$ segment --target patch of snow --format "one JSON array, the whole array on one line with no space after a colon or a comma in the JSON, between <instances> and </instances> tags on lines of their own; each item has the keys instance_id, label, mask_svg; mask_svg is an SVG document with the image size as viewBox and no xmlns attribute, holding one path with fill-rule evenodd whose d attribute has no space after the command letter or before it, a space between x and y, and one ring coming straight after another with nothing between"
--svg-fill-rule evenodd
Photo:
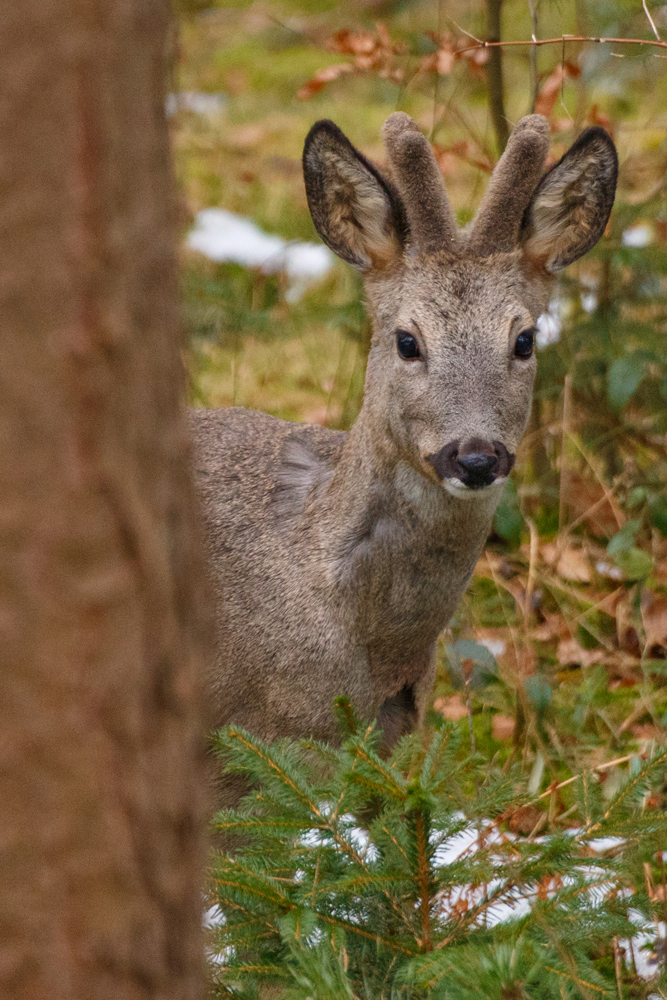
<instances>
[{"instance_id":1,"label":"patch of snow","mask_svg":"<svg viewBox=\"0 0 667 1000\"><path fill-rule=\"evenodd\" d=\"M562 325L560 303L558 299L553 299L550 303L547 311L539 316L536 324L537 328L536 343L537 349L542 349L559 341L562 330Z\"/></svg>"},{"instance_id":2,"label":"patch of snow","mask_svg":"<svg viewBox=\"0 0 667 1000\"><path fill-rule=\"evenodd\" d=\"M269 234L247 218L221 209L211 208L198 212L194 227L187 237L187 243L190 248L219 263L233 262L249 268L255 268L266 274L283 272L288 276L289 286L285 297L288 301L296 301L304 292L309 284L323 277L330 269L333 263L333 256L327 248L317 244L301 242L289 242L278 236Z\"/></svg>"},{"instance_id":3,"label":"patch of snow","mask_svg":"<svg viewBox=\"0 0 667 1000\"><path fill-rule=\"evenodd\" d=\"M168 94L165 103L165 111L167 116L172 116L180 110L184 110L205 116L213 117L218 115L224 110L227 100L226 96L221 93L209 93L193 91L184 91L182 92Z\"/></svg>"},{"instance_id":4,"label":"patch of snow","mask_svg":"<svg viewBox=\"0 0 667 1000\"><path fill-rule=\"evenodd\" d=\"M479 644L488 649L491 654L495 657L501 656L506 650L506 645L504 641L499 639L488 639L482 638L477 640Z\"/></svg>"},{"instance_id":5,"label":"patch of snow","mask_svg":"<svg viewBox=\"0 0 667 1000\"><path fill-rule=\"evenodd\" d=\"M623 232L622 239L622 245L635 248L642 248L651 244L654 240L654 234L652 225L641 223L630 227Z\"/></svg>"},{"instance_id":6,"label":"patch of snow","mask_svg":"<svg viewBox=\"0 0 667 1000\"><path fill-rule=\"evenodd\" d=\"M621 837L605 837L603 838L595 838L587 841L587 845L594 851L599 853L604 852L623 846L625 842Z\"/></svg>"},{"instance_id":7,"label":"patch of snow","mask_svg":"<svg viewBox=\"0 0 667 1000\"><path fill-rule=\"evenodd\" d=\"M525 916L530 912L532 901L528 896L520 896L512 903L503 902L490 907L488 911L486 922L488 926L494 926L505 921L519 918Z\"/></svg>"},{"instance_id":8,"label":"patch of snow","mask_svg":"<svg viewBox=\"0 0 667 1000\"><path fill-rule=\"evenodd\" d=\"M658 956L658 949L664 953L662 948L667 930L667 924L663 921L655 922L648 931L645 920L639 911L630 910L629 915L631 922L641 928L632 938L632 951L639 976L646 980L654 979L659 974L661 957ZM628 946L630 942L626 939L618 943L626 947L626 955L629 950Z\"/></svg>"},{"instance_id":9,"label":"patch of snow","mask_svg":"<svg viewBox=\"0 0 667 1000\"><path fill-rule=\"evenodd\" d=\"M601 575L613 580L623 580L623 574L621 570L612 564L605 561L598 561L596 564L596 571Z\"/></svg>"},{"instance_id":10,"label":"patch of snow","mask_svg":"<svg viewBox=\"0 0 667 1000\"><path fill-rule=\"evenodd\" d=\"M598 303L597 295L591 291L582 292L580 296L581 306L586 313L593 313L597 307Z\"/></svg>"},{"instance_id":11,"label":"patch of snow","mask_svg":"<svg viewBox=\"0 0 667 1000\"><path fill-rule=\"evenodd\" d=\"M452 864L456 861L469 850L478 850L474 846L478 839L478 832L474 827L470 827L451 838L437 848L433 856L433 864L437 867L441 867Z\"/></svg>"},{"instance_id":12,"label":"patch of snow","mask_svg":"<svg viewBox=\"0 0 667 1000\"><path fill-rule=\"evenodd\" d=\"M202 922L204 928L209 928L219 926L223 926L226 922L225 916L219 906L217 904L204 911Z\"/></svg>"}]
</instances>

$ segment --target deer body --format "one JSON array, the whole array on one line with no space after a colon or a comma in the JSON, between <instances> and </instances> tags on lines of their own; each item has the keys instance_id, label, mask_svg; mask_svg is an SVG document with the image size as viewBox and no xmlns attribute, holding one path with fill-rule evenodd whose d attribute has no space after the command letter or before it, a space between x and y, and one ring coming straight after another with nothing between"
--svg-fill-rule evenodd
<instances>
[{"instance_id":1,"label":"deer body","mask_svg":"<svg viewBox=\"0 0 667 1000\"><path fill-rule=\"evenodd\" d=\"M471 230L462 233L455 228L430 148L408 117L398 113L388 121L384 135L398 189L363 158L331 123L318 123L305 143L304 168L310 207L318 232L333 250L364 272L374 329L361 414L348 434L237 409L193 412L197 469L216 606L218 654L209 683L215 725L235 722L268 739L287 734L334 738L333 699L347 693L363 718L377 717L388 745L417 724L433 681L435 642L453 613L479 557L529 415L535 363L531 353L535 321L547 304L554 272L590 247L605 228L616 183L616 157L610 140L601 129L588 130L565 158L539 182L548 143L548 125L537 115L518 124Z\"/></svg>"},{"instance_id":2,"label":"deer body","mask_svg":"<svg viewBox=\"0 0 667 1000\"><path fill-rule=\"evenodd\" d=\"M472 502L451 497L400 459L374 467L366 460L373 454L360 423L348 435L239 410L199 411L195 416L201 469L198 480L205 506L210 563L224 570L214 576L216 606L220 608L218 646L232 670L216 662L209 683L223 712L216 720L219 726L230 719L269 738L298 732L331 739L336 728L331 706L336 695L347 693L363 717L377 717L386 701L383 722L388 740L414 723L432 682L434 644L467 584L490 527L496 500L487 495ZM234 523L244 523L244 531L229 531Z\"/></svg>"}]
</instances>

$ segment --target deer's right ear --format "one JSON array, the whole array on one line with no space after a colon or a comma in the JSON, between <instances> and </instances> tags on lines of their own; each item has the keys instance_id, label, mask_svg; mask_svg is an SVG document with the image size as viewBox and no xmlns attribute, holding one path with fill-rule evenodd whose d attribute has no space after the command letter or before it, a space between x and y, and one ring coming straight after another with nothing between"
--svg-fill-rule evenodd
<instances>
[{"instance_id":1,"label":"deer's right ear","mask_svg":"<svg viewBox=\"0 0 667 1000\"><path fill-rule=\"evenodd\" d=\"M408 235L408 226L404 206L396 189L350 142L333 122L323 119L314 125L306 138L303 155L304 180L309 208L318 234L333 252L360 270L365 271L388 266L402 254Z\"/></svg>"}]
</instances>

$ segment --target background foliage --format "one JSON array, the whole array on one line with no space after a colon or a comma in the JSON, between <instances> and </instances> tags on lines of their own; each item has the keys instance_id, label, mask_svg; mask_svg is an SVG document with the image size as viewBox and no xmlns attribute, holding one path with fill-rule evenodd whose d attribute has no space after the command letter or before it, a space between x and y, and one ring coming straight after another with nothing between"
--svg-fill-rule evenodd
<instances>
[{"instance_id":1,"label":"background foliage","mask_svg":"<svg viewBox=\"0 0 667 1000\"><path fill-rule=\"evenodd\" d=\"M667 204L663 179L667 168L667 50L629 45L569 42L537 48L506 48L503 55L505 112L511 123L534 107L548 116L553 129L551 159L560 157L586 123L603 124L616 139L621 165L618 195L607 233L595 250L565 273L542 330L533 416L512 480L475 578L442 642L431 725L445 717L465 736L467 749L495 768L518 769L530 798L553 789L528 807L517 804L507 821L516 837L562 831L585 822L573 775L589 772L604 802L611 802L628 778L628 755L654 756L667 742L667 362L663 345L667 320ZM314 119L332 117L367 155L382 160L379 126L397 107L411 113L432 141L460 223L472 217L503 140L490 111L487 54L473 40L485 36L493 2L381 0L259 0L227 6L182 0L172 36L173 93L218 95L203 114L181 100L171 118L185 232L200 209L217 206L243 215L286 239L317 241L305 202L300 166L302 141ZM199 406L241 404L288 418L348 428L360 407L369 331L358 278L339 261L325 278L293 302L284 275L268 275L233 264L215 265L183 246L182 274L192 401ZM503 40L571 35L655 38L641 0L504 0L501 22ZM643 808L662 810L667 806L667 785L656 780ZM648 3L657 33L667 32L667 8ZM622 975L632 977L632 961L625 955Z\"/></svg>"}]
</instances>

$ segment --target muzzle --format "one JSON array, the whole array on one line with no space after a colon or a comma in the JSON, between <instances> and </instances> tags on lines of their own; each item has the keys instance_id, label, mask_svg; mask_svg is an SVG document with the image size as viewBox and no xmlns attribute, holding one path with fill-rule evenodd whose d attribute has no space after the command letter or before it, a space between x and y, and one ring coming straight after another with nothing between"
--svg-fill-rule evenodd
<instances>
[{"instance_id":1,"label":"muzzle","mask_svg":"<svg viewBox=\"0 0 667 1000\"><path fill-rule=\"evenodd\" d=\"M474 490L482 489L492 484L496 479L506 477L513 467L515 458L500 441L487 442L479 438L472 438L461 447L458 440L453 441L443 447L439 452L427 456L427 460L433 467L439 479L457 479L465 486Z\"/></svg>"}]
</instances>

